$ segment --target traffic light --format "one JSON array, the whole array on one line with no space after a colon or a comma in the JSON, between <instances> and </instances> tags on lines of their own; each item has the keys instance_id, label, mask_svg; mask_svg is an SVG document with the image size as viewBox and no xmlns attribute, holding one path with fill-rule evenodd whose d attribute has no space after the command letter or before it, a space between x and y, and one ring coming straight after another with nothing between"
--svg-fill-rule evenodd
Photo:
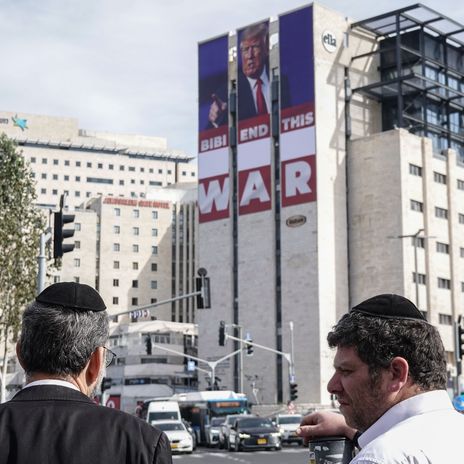
<instances>
[{"instance_id":1,"label":"traffic light","mask_svg":"<svg viewBox=\"0 0 464 464\"><path fill-rule=\"evenodd\" d=\"M196 292L200 292L197 296L197 309L207 309L211 308L210 295L210 281L209 277L202 276L196 278Z\"/></svg>"},{"instance_id":2,"label":"traffic light","mask_svg":"<svg viewBox=\"0 0 464 464\"><path fill-rule=\"evenodd\" d=\"M290 383L290 400L293 401L297 399L298 397L298 385L295 383Z\"/></svg>"},{"instance_id":3,"label":"traffic light","mask_svg":"<svg viewBox=\"0 0 464 464\"><path fill-rule=\"evenodd\" d=\"M105 377L102 379L101 386L101 392L104 393L104 391L109 389L111 388L112 380L113 379Z\"/></svg>"},{"instance_id":4,"label":"traffic light","mask_svg":"<svg viewBox=\"0 0 464 464\"><path fill-rule=\"evenodd\" d=\"M224 346L225 344L225 321L220 321L219 326L219 341L218 339L219 346Z\"/></svg>"},{"instance_id":5,"label":"traffic light","mask_svg":"<svg viewBox=\"0 0 464 464\"><path fill-rule=\"evenodd\" d=\"M72 229L64 229L65 224L74 222L75 216L74 214L63 214L62 208L60 211L54 213L54 230L53 251L53 255L54 259L62 257L64 253L71 252L75 247L74 243L70 244L63 244L64 239L69 238L73 236L75 232L74 228Z\"/></svg>"},{"instance_id":6,"label":"traffic light","mask_svg":"<svg viewBox=\"0 0 464 464\"><path fill-rule=\"evenodd\" d=\"M152 341L150 335L147 335L145 338L146 354L148 355L152 355Z\"/></svg>"},{"instance_id":7,"label":"traffic light","mask_svg":"<svg viewBox=\"0 0 464 464\"><path fill-rule=\"evenodd\" d=\"M252 344L248 343L253 341L251 337L247 337L246 341L245 342L246 352L247 356L252 356L254 351L254 347Z\"/></svg>"}]
</instances>

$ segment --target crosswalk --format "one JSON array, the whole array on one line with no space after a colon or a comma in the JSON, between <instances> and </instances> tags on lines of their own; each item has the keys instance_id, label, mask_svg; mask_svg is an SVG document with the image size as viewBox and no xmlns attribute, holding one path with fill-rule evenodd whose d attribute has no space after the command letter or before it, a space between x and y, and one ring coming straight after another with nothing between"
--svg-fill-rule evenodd
<instances>
[{"instance_id":1,"label":"crosswalk","mask_svg":"<svg viewBox=\"0 0 464 464\"><path fill-rule=\"evenodd\" d=\"M248 463L249 461L241 458L240 455L248 455L251 453L269 454L269 451L263 450L239 452L227 452L209 451L200 448L188 455L173 455L173 460L189 462L195 462L204 458L213 456L219 460L225 460L230 462L243 463ZM299 454L308 452L304 448L298 447L289 447L275 453L286 454Z\"/></svg>"}]
</instances>

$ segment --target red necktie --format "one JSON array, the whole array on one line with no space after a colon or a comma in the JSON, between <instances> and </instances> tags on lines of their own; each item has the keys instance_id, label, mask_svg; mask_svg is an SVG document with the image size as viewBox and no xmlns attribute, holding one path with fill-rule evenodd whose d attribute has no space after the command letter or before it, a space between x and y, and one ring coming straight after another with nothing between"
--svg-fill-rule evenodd
<instances>
[{"instance_id":1,"label":"red necktie","mask_svg":"<svg viewBox=\"0 0 464 464\"><path fill-rule=\"evenodd\" d=\"M262 90L262 81L259 77L256 82L256 94L257 114L259 115L268 113L267 107Z\"/></svg>"}]
</instances>

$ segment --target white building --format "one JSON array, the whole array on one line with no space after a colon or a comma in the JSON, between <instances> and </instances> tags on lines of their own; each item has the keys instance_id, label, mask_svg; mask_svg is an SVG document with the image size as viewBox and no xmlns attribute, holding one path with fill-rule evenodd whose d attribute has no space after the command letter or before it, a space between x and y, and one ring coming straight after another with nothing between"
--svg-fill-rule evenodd
<instances>
[{"instance_id":1,"label":"white building","mask_svg":"<svg viewBox=\"0 0 464 464\"><path fill-rule=\"evenodd\" d=\"M326 335L339 317L360 301L379 293L400 293L413 300L442 334L450 366L450 386L454 362L453 324L464 308L464 96L463 25L420 4L356 23L317 3L283 15L269 22L271 86L270 142L260 140L261 159L269 159L269 185L256 183L251 197L257 202L270 198L269 206L263 202L250 213L242 214L241 209L247 200L241 193L242 166L256 168L251 161L240 158L240 93L238 33L229 35L226 50L232 58L227 70L230 138L225 146L218 143L202 146L199 155L200 206L199 245L199 264L208 269L211 281L213 311L198 313L199 333L199 357L219 358L239 347L229 340L224 347L218 345L218 330L221 319L228 325L228 333L234 335L234 325L249 333L256 343L287 353L294 351L295 380L288 370L288 362L275 354L258 348L243 361L244 389L250 398L257 387L261 403L285 402L289 397L288 380L298 382L299 402L331 404L326 385L332 374L333 352L327 348ZM299 30L311 45L308 57L298 57L302 68L308 58L313 77L303 84L314 88L310 118L293 121L304 126L293 148L313 161L299 175L306 183L294 185L313 194L310 200L285 205L290 191L285 179L291 134L286 131L283 97L288 77L288 55L279 53L284 46L300 47L301 43L291 42L292 33ZM223 368L221 387L240 390L240 362L238 356ZM288 22L300 14L312 17L290 32ZM225 153L221 172L212 161ZM212 205L222 214L211 219Z\"/></svg>"}]
</instances>

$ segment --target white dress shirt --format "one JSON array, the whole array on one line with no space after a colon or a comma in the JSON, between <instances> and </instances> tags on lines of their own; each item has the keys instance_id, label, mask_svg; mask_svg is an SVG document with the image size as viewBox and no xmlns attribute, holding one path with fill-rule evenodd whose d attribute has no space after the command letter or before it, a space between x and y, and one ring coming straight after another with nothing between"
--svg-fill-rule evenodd
<instances>
[{"instance_id":1,"label":"white dress shirt","mask_svg":"<svg viewBox=\"0 0 464 464\"><path fill-rule=\"evenodd\" d=\"M350 464L455 464L464 462L464 454L461 443L464 436L464 416L454 409L448 394L445 390L437 390L417 395L401 402L391 408L360 436L359 443L361 450Z\"/></svg>"},{"instance_id":2,"label":"white dress shirt","mask_svg":"<svg viewBox=\"0 0 464 464\"><path fill-rule=\"evenodd\" d=\"M70 382L64 380L56 379L44 379L42 380L34 381L25 385L22 389L26 388L41 385L56 385L65 387L73 389L80 391L78 387Z\"/></svg>"}]
</instances>

